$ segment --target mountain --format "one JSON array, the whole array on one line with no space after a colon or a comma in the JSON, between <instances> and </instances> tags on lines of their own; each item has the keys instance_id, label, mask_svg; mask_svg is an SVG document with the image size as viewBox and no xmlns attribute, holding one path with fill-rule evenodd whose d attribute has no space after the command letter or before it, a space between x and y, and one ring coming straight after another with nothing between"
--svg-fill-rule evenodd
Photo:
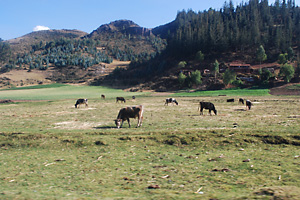
<instances>
[{"instance_id":1,"label":"mountain","mask_svg":"<svg viewBox=\"0 0 300 200\"><path fill-rule=\"evenodd\" d=\"M150 29L143 28L129 20L118 20L107 24L102 25L90 34L76 30L49 30L33 32L18 38L0 43L0 44L9 44L10 48L6 47L6 54L0 54L0 73L3 78L4 86L9 78L12 84L17 86L27 83L27 81L20 82L12 80L14 76L10 76L11 71L22 70L30 72L32 74L38 70L45 71L46 79L56 82L74 83L85 82L89 82L96 78L100 78L110 73L116 68L127 68L131 61L137 61L142 62L150 59L154 57L166 47L166 41L152 34ZM47 82L44 80L39 80L35 79L32 83ZM26 79L26 73L21 74L24 80L29 79L29 75Z\"/></svg>"},{"instance_id":2,"label":"mountain","mask_svg":"<svg viewBox=\"0 0 300 200\"><path fill-rule=\"evenodd\" d=\"M115 34L122 35L144 36L148 36L152 35L152 33L151 29L146 29L148 28L141 27L132 21L128 20L116 20L118 21L110 22L112 23L102 25L91 33L92 34L87 35L88 38L97 39L103 39L103 37L107 36L111 36Z\"/></svg>"},{"instance_id":3,"label":"mountain","mask_svg":"<svg viewBox=\"0 0 300 200\"><path fill-rule=\"evenodd\" d=\"M32 45L39 43L41 42L39 41L48 42L53 41L62 38L74 39L78 38L78 39L87 35L88 33L78 30L73 30L63 29L61 30L44 30L32 32L23 36L13 39L7 41L10 45L14 53L15 54L23 52L30 51Z\"/></svg>"}]
</instances>

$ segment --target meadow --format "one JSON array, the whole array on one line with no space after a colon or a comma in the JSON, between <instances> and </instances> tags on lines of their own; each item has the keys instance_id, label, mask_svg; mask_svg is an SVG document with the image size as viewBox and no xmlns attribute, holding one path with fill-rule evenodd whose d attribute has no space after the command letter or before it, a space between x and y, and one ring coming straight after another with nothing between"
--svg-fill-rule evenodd
<instances>
[{"instance_id":1,"label":"meadow","mask_svg":"<svg viewBox=\"0 0 300 200\"><path fill-rule=\"evenodd\" d=\"M300 199L300 101L299 96L271 96L265 91L264 95L257 91L249 95L237 92L224 94L220 91L213 94L190 93L186 95L182 93L169 95L153 93L136 93L100 87L55 85L49 87L27 88L20 90L0 90L0 99L11 99L15 102L0 105L0 199L7 199L277 199ZM141 128L135 128L137 120L131 119L132 128L125 122L123 128L116 129L113 121L122 107L142 104L145 108L143 124ZM198 109L199 101L209 101L215 104L218 114L210 116L207 110L200 117ZM74 108L76 98L89 98L89 107ZM252 110L246 110L246 106L238 103L240 97L250 99L253 103ZM175 97L180 105L164 105L165 98L171 96ZM115 102L115 96L124 96L127 100L125 104ZM228 104L226 100L229 96L237 101ZM101 93L107 96L105 100L100 98ZM133 94L137 99L132 99Z\"/></svg>"}]
</instances>

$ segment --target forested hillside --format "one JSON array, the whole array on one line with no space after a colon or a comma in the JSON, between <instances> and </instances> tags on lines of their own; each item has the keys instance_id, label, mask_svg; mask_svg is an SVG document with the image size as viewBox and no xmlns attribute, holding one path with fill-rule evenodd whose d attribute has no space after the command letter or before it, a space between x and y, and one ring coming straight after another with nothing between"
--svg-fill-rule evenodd
<instances>
[{"instance_id":1,"label":"forested hillside","mask_svg":"<svg viewBox=\"0 0 300 200\"><path fill-rule=\"evenodd\" d=\"M225 3L223 8L219 11L211 9L207 11L196 13L192 11L185 11L178 13L177 17L173 24L177 29L168 36L168 49L171 54L184 57L195 53L200 50L204 53L208 54L217 52L236 51L245 51L261 45L268 51L272 51L272 55L287 51L288 47L293 47L297 48L300 43L300 9L295 4L293 0L283 1L281 3L277 0L274 5L268 6L268 0L251 0L248 2L240 5L234 8L232 1Z\"/></svg>"},{"instance_id":2,"label":"forested hillside","mask_svg":"<svg viewBox=\"0 0 300 200\"><path fill-rule=\"evenodd\" d=\"M195 12L191 10L179 12L175 20L169 24L153 29L153 33L167 39L168 45L165 51L157 57L146 63L140 63L132 62L129 72L117 73L117 77L131 80L135 79L149 80L158 77L172 75L177 76L180 70L178 70L178 62L185 61L192 68L203 71L206 67L211 70L216 59L221 63L231 62L237 60L243 63L247 63L256 64L261 63L257 58L256 52L259 47L263 47L267 55L264 63L278 62L278 55L288 53L290 50L294 60L299 53L300 35L300 9L293 0L283 1L276 0L274 5L269 5L268 0L250 0L250 1L234 7L233 2L225 3L222 9L218 10L211 9L199 12ZM201 53L204 58L197 61L196 54Z\"/></svg>"}]
</instances>

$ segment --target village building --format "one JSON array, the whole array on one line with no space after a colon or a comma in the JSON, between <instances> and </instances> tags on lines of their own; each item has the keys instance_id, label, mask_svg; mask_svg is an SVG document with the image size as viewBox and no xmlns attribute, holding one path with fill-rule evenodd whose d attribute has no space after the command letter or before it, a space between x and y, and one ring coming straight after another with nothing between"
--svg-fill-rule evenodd
<instances>
[{"instance_id":1,"label":"village building","mask_svg":"<svg viewBox=\"0 0 300 200\"><path fill-rule=\"evenodd\" d=\"M253 73L254 69L252 68L250 64L234 63L230 63L229 65L229 69L235 71L237 73Z\"/></svg>"}]
</instances>

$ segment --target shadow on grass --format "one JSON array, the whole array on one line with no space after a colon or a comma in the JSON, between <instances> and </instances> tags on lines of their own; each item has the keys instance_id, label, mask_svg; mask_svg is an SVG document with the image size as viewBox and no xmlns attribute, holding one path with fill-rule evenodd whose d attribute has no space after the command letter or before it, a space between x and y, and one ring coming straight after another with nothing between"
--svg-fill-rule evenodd
<instances>
[{"instance_id":1,"label":"shadow on grass","mask_svg":"<svg viewBox=\"0 0 300 200\"><path fill-rule=\"evenodd\" d=\"M93 129L115 129L118 127L114 126L100 126L96 127L93 127Z\"/></svg>"},{"instance_id":2,"label":"shadow on grass","mask_svg":"<svg viewBox=\"0 0 300 200\"><path fill-rule=\"evenodd\" d=\"M236 109L233 111L239 111L237 112L246 111L245 109L244 109Z\"/></svg>"}]
</instances>

